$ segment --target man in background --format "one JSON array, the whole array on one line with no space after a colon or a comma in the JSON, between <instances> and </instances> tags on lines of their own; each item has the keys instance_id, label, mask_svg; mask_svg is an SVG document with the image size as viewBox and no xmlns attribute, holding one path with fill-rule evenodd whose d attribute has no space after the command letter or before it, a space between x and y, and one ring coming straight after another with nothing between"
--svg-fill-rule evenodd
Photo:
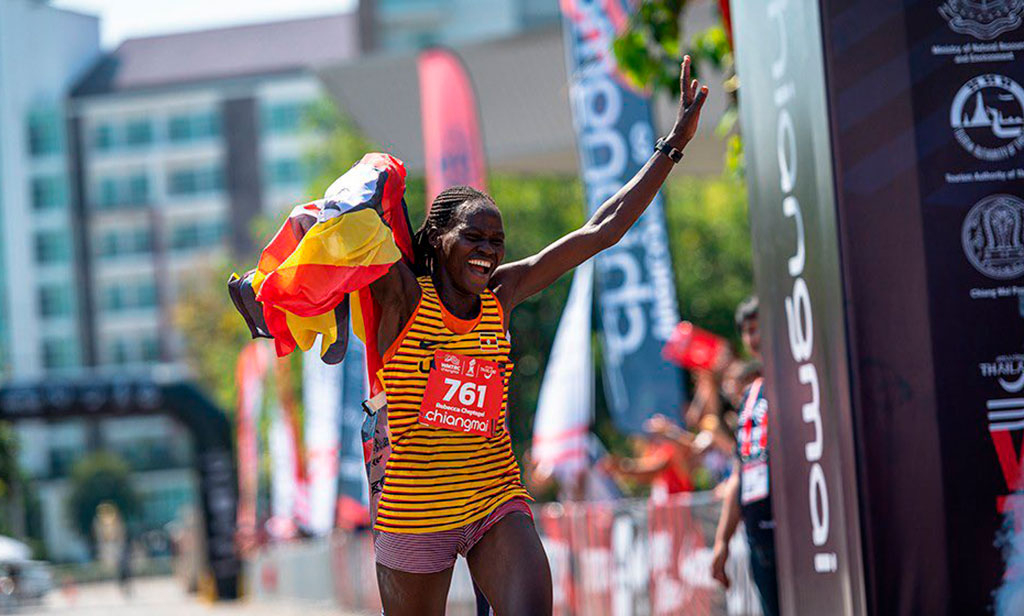
<instances>
[{"instance_id":1,"label":"man in background","mask_svg":"<svg viewBox=\"0 0 1024 616\"><path fill-rule=\"evenodd\" d=\"M727 588L731 585L725 569L729 554L729 543L742 517L749 547L752 574L760 595L763 615L777 616L779 612L775 556L774 527L769 486L767 434L769 419L769 406L763 392L763 377L757 377L746 390L740 404L736 438L736 453L731 476L726 480L723 492L723 506L716 534L712 567L712 576ZM758 327L758 299L754 296L741 303L736 311L736 323L740 331L745 349L753 358L760 360L760 333Z\"/></svg>"}]
</instances>

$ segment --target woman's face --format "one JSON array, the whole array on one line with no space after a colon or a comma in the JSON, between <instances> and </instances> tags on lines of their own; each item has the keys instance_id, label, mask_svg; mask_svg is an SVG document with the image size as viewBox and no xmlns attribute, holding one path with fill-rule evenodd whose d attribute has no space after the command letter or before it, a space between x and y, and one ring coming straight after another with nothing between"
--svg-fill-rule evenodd
<instances>
[{"instance_id":1,"label":"woman's face","mask_svg":"<svg viewBox=\"0 0 1024 616\"><path fill-rule=\"evenodd\" d=\"M472 201L461 204L454 214L451 228L439 236L437 242L440 263L457 289L465 293L480 294L487 290L491 276L504 258L504 234L501 216L497 207L486 201Z\"/></svg>"}]
</instances>

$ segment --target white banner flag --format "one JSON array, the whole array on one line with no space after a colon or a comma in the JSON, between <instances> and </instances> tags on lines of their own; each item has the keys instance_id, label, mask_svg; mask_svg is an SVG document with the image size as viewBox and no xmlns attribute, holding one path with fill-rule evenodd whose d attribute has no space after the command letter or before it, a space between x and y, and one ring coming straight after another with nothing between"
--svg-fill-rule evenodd
<instances>
[{"instance_id":1,"label":"white banner flag","mask_svg":"<svg viewBox=\"0 0 1024 616\"><path fill-rule=\"evenodd\" d=\"M563 480L574 476L587 466L587 437L593 416L594 396L594 382L591 346L591 319L593 280L593 264L590 260L576 269L567 303L558 327L540 391L535 421L532 452L533 460L543 475L553 474Z\"/></svg>"},{"instance_id":2,"label":"white banner flag","mask_svg":"<svg viewBox=\"0 0 1024 616\"><path fill-rule=\"evenodd\" d=\"M329 534L334 525L337 489L339 433L339 418L341 402L341 383L343 376L343 364L331 365L324 363L319 357L319 344L303 355L303 389L305 432L304 432L307 467L309 517L307 530L316 537Z\"/></svg>"}]
</instances>

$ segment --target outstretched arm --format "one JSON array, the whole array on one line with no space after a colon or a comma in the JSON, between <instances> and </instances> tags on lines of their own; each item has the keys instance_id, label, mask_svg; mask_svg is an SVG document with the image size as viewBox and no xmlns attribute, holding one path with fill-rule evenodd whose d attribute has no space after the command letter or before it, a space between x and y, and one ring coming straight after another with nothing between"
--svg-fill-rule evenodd
<instances>
[{"instance_id":1,"label":"outstretched arm","mask_svg":"<svg viewBox=\"0 0 1024 616\"><path fill-rule=\"evenodd\" d=\"M492 284L507 310L550 285L561 276L599 252L617 243L647 208L666 179L674 164L666 155L656 151L640 171L614 195L602 204L583 227L561 238L537 254L525 259L502 266L494 273ZM682 151L694 135L699 121L699 115L707 94L707 87L690 78L690 56L685 56L681 71L681 95L675 124L667 139L668 144Z\"/></svg>"}]
</instances>

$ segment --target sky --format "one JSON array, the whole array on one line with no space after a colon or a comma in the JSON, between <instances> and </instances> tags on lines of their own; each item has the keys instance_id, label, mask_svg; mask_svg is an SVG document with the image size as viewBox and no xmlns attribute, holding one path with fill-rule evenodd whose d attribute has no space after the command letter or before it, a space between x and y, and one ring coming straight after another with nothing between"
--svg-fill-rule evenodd
<instances>
[{"instance_id":1,"label":"sky","mask_svg":"<svg viewBox=\"0 0 1024 616\"><path fill-rule=\"evenodd\" d=\"M101 20L101 36L104 47L113 48L126 38L278 20L350 11L355 9L358 0L52 0L51 4L57 7L99 16Z\"/></svg>"}]
</instances>

